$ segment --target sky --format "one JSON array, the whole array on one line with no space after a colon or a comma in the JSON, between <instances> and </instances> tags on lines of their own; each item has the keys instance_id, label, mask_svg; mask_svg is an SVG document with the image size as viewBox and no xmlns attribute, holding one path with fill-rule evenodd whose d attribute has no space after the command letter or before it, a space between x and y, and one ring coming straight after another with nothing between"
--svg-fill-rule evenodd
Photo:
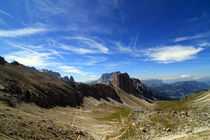
<instances>
[{"instance_id":1,"label":"sky","mask_svg":"<svg viewBox=\"0 0 210 140\"><path fill-rule=\"evenodd\" d=\"M125 72L129 73L131 77L142 79L157 79L170 80L179 79L183 80L188 79L210 78L210 0L118 0L2 0L0 3L0 56L3 56L8 62L17 61L27 66L32 66L38 69L49 69L55 71L60 72L62 76L73 76L76 81L85 81L98 79L101 74L117 71Z\"/></svg>"}]
</instances>

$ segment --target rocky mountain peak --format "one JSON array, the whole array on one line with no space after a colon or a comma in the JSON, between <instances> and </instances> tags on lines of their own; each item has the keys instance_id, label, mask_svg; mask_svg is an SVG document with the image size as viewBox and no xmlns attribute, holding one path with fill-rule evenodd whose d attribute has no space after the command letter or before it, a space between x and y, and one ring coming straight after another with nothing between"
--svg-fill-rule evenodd
<instances>
[{"instance_id":1,"label":"rocky mountain peak","mask_svg":"<svg viewBox=\"0 0 210 140\"><path fill-rule=\"evenodd\" d=\"M151 91L142 83L141 83L139 79L131 78L130 77L128 73L123 73L117 72L114 77L114 78L111 83L114 87L118 87L125 91L126 92L130 94L133 94L134 96L142 98L146 98L154 100L156 97L156 95Z\"/></svg>"},{"instance_id":2,"label":"rocky mountain peak","mask_svg":"<svg viewBox=\"0 0 210 140\"><path fill-rule=\"evenodd\" d=\"M4 58L0 56L0 65L4 65L6 62Z\"/></svg>"},{"instance_id":3,"label":"rocky mountain peak","mask_svg":"<svg viewBox=\"0 0 210 140\"><path fill-rule=\"evenodd\" d=\"M73 76L70 76L70 81L73 82L74 82L74 80Z\"/></svg>"},{"instance_id":4,"label":"rocky mountain peak","mask_svg":"<svg viewBox=\"0 0 210 140\"><path fill-rule=\"evenodd\" d=\"M112 81L116 73L121 73L118 71L116 72L109 73L101 74L103 75L99 78L100 79L95 82L97 83L108 84L108 81Z\"/></svg>"},{"instance_id":5,"label":"rocky mountain peak","mask_svg":"<svg viewBox=\"0 0 210 140\"><path fill-rule=\"evenodd\" d=\"M115 75L113 80L112 81L112 85L116 87L118 87L129 93L133 93L137 91L135 87L134 86L132 79L129 77L128 73L123 73L117 72Z\"/></svg>"},{"instance_id":6,"label":"rocky mountain peak","mask_svg":"<svg viewBox=\"0 0 210 140\"><path fill-rule=\"evenodd\" d=\"M61 77L60 73L49 70L45 69L41 69L40 72L44 73L51 76L60 78Z\"/></svg>"},{"instance_id":7,"label":"rocky mountain peak","mask_svg":"<svg viewBox=\"0 0 210 140\"><path fill-rule=\"evenodd\" d=\"M72 82L74 82L74 80L73 76L70 76L70 79L68 76L64 76L62 79L65 81Z\"/></svg>"}]
</instances>

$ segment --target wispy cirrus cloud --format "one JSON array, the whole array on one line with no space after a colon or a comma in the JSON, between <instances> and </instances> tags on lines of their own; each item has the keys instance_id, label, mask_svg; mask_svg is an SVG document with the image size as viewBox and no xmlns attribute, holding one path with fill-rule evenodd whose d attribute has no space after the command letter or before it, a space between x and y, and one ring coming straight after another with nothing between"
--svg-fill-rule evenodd
<instances>
[{"instance_id":1,"label":"wispy cirrus cloud","mask_svg":"<svg viewBox=\"0 0 210 140\"><path fill-rule=\"evenodd\" d=\"M84 48L76 47L69 45L64 44L60 44L59 47L65 50L71 51L77 54L93 54L97 53L97 50L88 49Z\"/></svg>"},{"instance_id":2,"label":"wispy cirrus cloud","mask_svg":"<svg viewBox=\"0 0 210 140\"><path fill-rule=\"evenodd\" d=\"M14 47L20 49L19 51L15 51L4 55L4 56L9 62L13 61L17 61L22 64L29 66L33 66L39 68L49 66L55 66L56 64L57 63L50 61L55 58L52 56L55 55L55 54L49 51L47 52L40 52L30 49L30 48L23 45L12 43L11 42L7 44Z\"/></svg>"},{"instance_id":3,"label":"wispy cirrus cloud","mask_svg":"<svg viewBox=\"0 0 210 140\"><path fill-rule=\"evenodd\" d=\"M7 44L14 47L19 48L26 51L34 53L38 53L40 51L48 52L49 54L57 56L62 59L66 59L60 54L66 54L66 53L58 51L51 49L47 49L42 47L42 45L38 45L38 46L33 45L19 44L11 42L8 42Z\"/></svg>"},{"instance_id":4,"label":"wispy cirrus cloud","mask_svg":"<svg viewBox=\"0 0 210 140\"><path fill-rule=\"evenodd\" d=\"M150 48L145 51L145 55L150 58L147 60L154 61L155 61L159 63L169 63L181 61L188 60L194 58L196 54L203 50L203 48L201 47L195 48L197 47L189 46L176 45L174 46L166 46L154 48Z\"/></svg>"},{"instance_id":5,"label":"wispy cirrus cloud","mask_svg":"<svg viewBox=\"0 0 210 140\"><path fill-rule=\"evenodd\" d=\"M202 43L198 44L198 46L203 47L209 47L210 46L210 42L204 41L205 42L200 42Z\"/></svg>"},{"instance_id":6,"label":"wispy cirrus cloud","mask_svg":"<svg viewBox=\"0 0 210 140\"><path fill-rule=\"evenodd\" d=\"M109 51L109 50L104 44L100 43L93 39L80 36L75 36L77 37L68 38L71 39L78 40L87 45L88 45L88 47L92 48L96 48L97 49L101 52L104 53L108 53Z\"/></svg>"},{"instance_id":7,"label":"wispy cirrus cloud","mask_svg":"<svg viewBox=\"0 0 210 140\"><path fill-rule=\"evenodd\" d=\"M64 72L73 73L81 74L82 75L86 75L86 73L80 70L79 69L72 66L68 66L65 65L61 66L60 66L57 68Z\"/></svg>"},{"instance_id":8,"label":"wispy cirrus cloud","mask_svg":"<svg viewBox=\"0 0 210 140\"><path fill-rule=\"evenodd\" d=\"M210 34L208 33L200 33L202 34L197 34L192 36L188 36L178 37L174 39L174 42L179 42L189 40L196 39L200 39L205 37Z\"/></svg>"},{"instance_id":9,"label":"wispy cirrus cloud","mask_svg":"<svg viewBox=\"0 0 210 140\"><path fill-rule=\"evenodd\" d=\"M199 20L199 18L197 17L193 17L193 18L186 20L189 22L193 22Z\"/></svg>"},{"instance_id":10,"label":"wispy cirrus cloud","mask_svg":"<svg viewBox=\"0 0 210 140\"><path fill-rule=\"evenodd\" d=\"M5 15L11 18L13 18L13 16L12 16L6 12L2 10L0 10L0 13Z\"/></svg>"},{"instance_id":11,"label":"wispy cirrus cloud","mask_svg":"<svg viewBox=\"0 0 210 140\"><path fill-rule=\"evenodd\" d=\"M45 28L24 28L22 29L8 30L0 30L0 37L14 37L23 36L35 34L42 32L44 32L49 31Z\"/></svg>"},{"instance_id":12,"label":"wispy cirrus cloud","mask_svg":"<svg viewBox=\"0 0 210 140\"><path fill-rule=\"evenodd\" d=\"M29 66L33 66L38 68L43 67L55 65L55 63L52 63L48 60L52 59L51 54L49 53L41 53L28 51L24 50L26 51L19 51L11 53L4 55L4 56L9 62L13 61L17 61L22 64Z\"/></svg>"},{"instance_id":13,"label":"wispy cirrus cloud","mask_svg":"<svg viewBox=\"0 0 210 140\"><path fill-rule=\"evenodd\" d=\"M114 44L116 45L118 50L123 53L131 53L134 51L129 47L127 47L121 44L123 43L119 42L115 42Z\"/></svg>"},{"instance_id":14,"label":"wispy cirrus cloud","mask_svg":"<svg viewBox=\"0 0 210 140\"><path fill-rule=\"evenodd\" d=\"M71 51L78 54L94 54L98 53L107 54L109 53L109 51L108 47L107 47L102 43L90 38L79 36L75 36L73 37L65 37L65 39L70 40L76 41L76 44L73 45L69 44L71 45L62 44L60 43L59 47L63 49Z\"/></svg>"}]
</instances>

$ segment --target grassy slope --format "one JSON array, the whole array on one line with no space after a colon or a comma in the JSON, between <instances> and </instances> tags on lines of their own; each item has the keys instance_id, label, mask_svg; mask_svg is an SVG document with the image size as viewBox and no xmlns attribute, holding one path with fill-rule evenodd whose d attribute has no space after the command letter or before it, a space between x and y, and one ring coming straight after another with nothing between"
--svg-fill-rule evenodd
<instances>
[{"instance_id":1,"label":"grassy slope","mask_svg":"<svg viewBox=\"0 0 210 140\"><path fill-rule=\"evenodd\" d=\"M188 96L186 96L183 100L175 101L158 101L156 102L158 107L159 107L159 109L165 112L180 111L188 111L196 108L196 106L193 106L192 103L197 99L201 98L206 95L210 93L203 91L201 92L199 92L199 93Z\"/></svg>"}]
</instances>

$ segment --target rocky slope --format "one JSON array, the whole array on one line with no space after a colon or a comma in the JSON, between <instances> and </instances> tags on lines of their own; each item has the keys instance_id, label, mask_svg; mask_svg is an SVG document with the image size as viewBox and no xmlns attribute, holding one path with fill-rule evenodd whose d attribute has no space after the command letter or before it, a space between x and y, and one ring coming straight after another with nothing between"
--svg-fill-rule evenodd
<instances>
[{"instance_id":1,"label":"rocky slope","mask_svg":"<svg viewBox=\"0 0 210 140\"><path fill-rule=\"evenodd\" d=\"M28 102L33 102L39 106L49 108L57 105L64 106L68 105L73 106L80 106L83 102L83 98L89 96L99 99L103 98L105 99L112 98L113 100L120 101L119 97L114 89L107 85L100 84L94 85L86 85L77 83L67 82L60 78L43 73L36 70L22 65L17 62L9 64L1 57L0 74L0 90L2 93L0 99L6 102L10 105L14 107L16 103L23 101Z\"/></svg>"},{"instance_id":2,"label":"rocky slope","mask_svg":"<svg viewBox=\"0 0 210 140\"><path fill-rule=\"evenodd\" d=\"M109 83L115 87L119 87L120 88L126 92L135 96L139 98L142 98L154 100L157 98L157 95L156 95L149 90L145 85L140 82L140 80L134 78L130 78L128 74L126 73L124 73L116 72L114 77L112 81Z\"/></svg>"},{"instance_id":3,"label":"rocky slope","mask_svg":"<svg viewBox=\"0 0 210 140\"><path fill-rule=\"evenodd\" d=\"M138 79L130 78L128 74L117 72L112 80L107 84L91 84L91 85L66 81L60 78L39 72L35 69L23 66L17 62L8 63L0 56L0 139L55 139L90 140L95 139L108 140L146 139L173 139L177 138L182 139L208 139L210 134L210 107L210 91L203 92L189 96L182 100L178 101L157 101L157 96L144 86Z\"/></svg>"}]
</instances>

